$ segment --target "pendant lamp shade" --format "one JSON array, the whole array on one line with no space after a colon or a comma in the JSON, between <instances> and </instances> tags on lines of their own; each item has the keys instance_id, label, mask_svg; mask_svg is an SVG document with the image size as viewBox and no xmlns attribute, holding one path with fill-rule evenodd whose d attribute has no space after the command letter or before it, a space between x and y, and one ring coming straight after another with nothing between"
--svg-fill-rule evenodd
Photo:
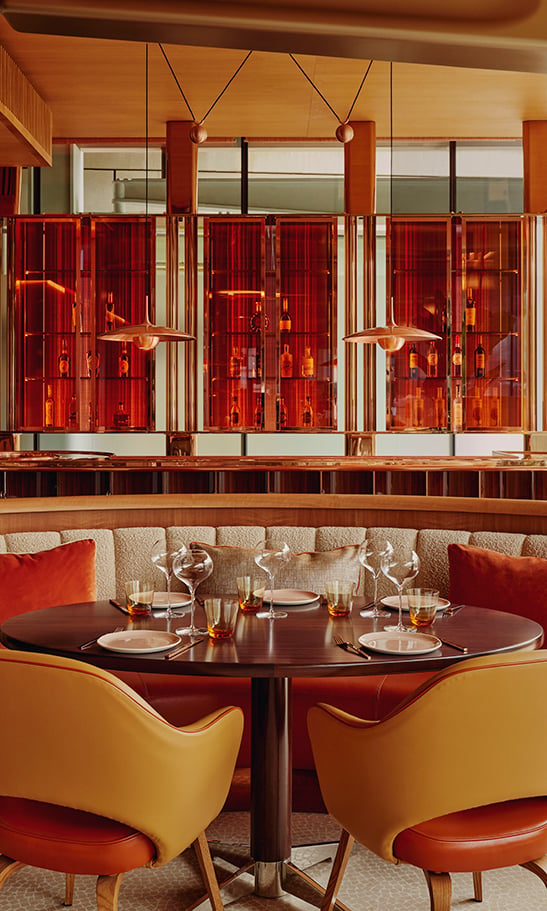
<instances>
[{"instance_id":1,"label":"pendant lamp shade","mask_svg":"<svg viewBox=\"0 0 547 911\"><path fill-rule=\"evenodd\" d=\"M132 342L139 348L145 350L153 350L159 342L169 342L192 341L196 338L184 332L173 328L155 325L146 319L143 323L125 326L102 334L97 338L110 341Z\"/></svg>"},{"instance_id":2,"label":"pendant lamp shade","mask_svg":"<svg viewBox=\"0 0 547 911\"><path fill-rule=\"evenodd\" d=\"M377 344L384 350L388 352L399 351L408 340L419 341L441 339L441 336L428 331L409 326L400 326L395 323L393 312L393 299L391 299L390 316L386 326L372 328L353 333L343 338L345 342L351 342Z\"/></svg>"}]
</instances>

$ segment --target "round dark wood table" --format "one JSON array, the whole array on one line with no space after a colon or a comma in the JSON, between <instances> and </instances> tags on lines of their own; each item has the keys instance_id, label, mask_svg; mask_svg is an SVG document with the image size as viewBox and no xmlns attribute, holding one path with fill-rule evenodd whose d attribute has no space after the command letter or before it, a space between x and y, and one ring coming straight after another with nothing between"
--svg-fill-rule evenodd
<instances>
[{"instance_id":1,"label":"round dark wood table","mask_svg":"<svg viewBox=\"0 0 547 911\"><path fill-rule=\"evenodd\" d=\"M180 656L167 661L164 653L142 654L122 654L108 651L96 644L82 652L80 645L120 626L130 628L150 628L166 630L168 621L154 618L132 621L107 601L69 605L33 611L10 618L0 626L0 640L8 648L52 653L75 658L115 671L133 671L180 675L204 675L251 678L252 704L251 733L251 853L255 863L255 888L258 894L271 897L282 892L283 869L291 853L291 685L292 677L349 676L438 670L470 657L542 646L543 628L529 619L506 613L466 605L451 616L439 615L428 631L468 650L466 654L449 645L419 656L373 653L370 660L348 653L335 644L334 635L356 642L363 633L382 630L387 621L360 617L358 601L350 617L333 619L319 602L299 608L289 607L287 619L266 620L240 613L234 637L217 643L205 638ZM188 623L187 616L171 621L171 631ZM203 621L195 611L198 624Z\"/></svg>"}]
</instances>

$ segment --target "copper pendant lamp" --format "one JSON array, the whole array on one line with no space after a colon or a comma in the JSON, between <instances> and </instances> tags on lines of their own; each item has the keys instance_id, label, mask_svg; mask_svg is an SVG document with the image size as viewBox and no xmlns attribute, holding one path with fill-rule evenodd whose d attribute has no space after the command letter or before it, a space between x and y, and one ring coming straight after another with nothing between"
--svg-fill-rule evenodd
<instances>
[{"instance_id":1,"label":"copper pendant lamp","mask_svg":"<svg viewBox=\"0 0 547 911\"><path fill-rule=\"evenodd\" d=\"M150 267L148 245L146 245L146 278L147 288L145 296L146 309L144 322L137 324L127 324L108 331L98 336L99 339L116 342L132 342L139 348L143 350L153 350L161 342L195 341L195 337L189 334L171 327L159 326L152 323L149 318L150 280ZM145 162L145 210L147 223L149 198L148 186L149 166L148 160L149 146L149 113L148 109L149 101L149 66L148 43L145 46L146 95Z\"/></svg>"},{"instance_id":2,"label":"copper pendant lamp","mask_svg":"<svg viewBox=\"0 0 547 911\"><path fill-rule=\"evenodd\" d=\"M385 326L376 327L356 332L344 337L344 341L360 343L378 344L385 352L394 352L400 350L407 340L417 341L441 339L442 337L434 333L411 326L400 326L395 322L394 313L393 278L393 270L391 268L390 286L391 290L388 316ZM393 201L393 113L392 62L390 62L390 80L389 84L390 116L390 233L392 229Z\"/></svg>"}]
</instances>

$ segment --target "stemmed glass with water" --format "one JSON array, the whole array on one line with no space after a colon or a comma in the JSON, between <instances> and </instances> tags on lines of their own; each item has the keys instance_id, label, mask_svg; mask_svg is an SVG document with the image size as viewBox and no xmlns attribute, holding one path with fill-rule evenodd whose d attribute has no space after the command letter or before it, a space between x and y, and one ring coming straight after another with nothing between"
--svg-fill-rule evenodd
<instances>
[{"instance_id":1,"label":"stemmed glass with water","mask_svg":"<svg viewBox=\"0 0 547 911\"><path fill-rule=\"evenodd\" d=\"M189 591L191 599L190 616L190 626L176 629L177 635L184 635L195 636L208 633L207 629L197 628L194 623L195 609L195 593L199 584L211 574L213 569L213 562L209 554L206 550L191 545L189 549L175 557L173 563L173 570L176 577L185 584Z\"/></svg>"},{"instance_id":2,"label":"stemmed glass with water","mask_svg":"<svg viewBox=\"0 0 547 911\"><path fill-rule=\"evenodd\" d=\"M403 547L396 551L392 548L383 554L381 564L382 571L387 578L396 585L399 598L399 608L398 623L394 625L388 625L384 627L386 631L395 632L408 632L402 621L402 597L404 585L418 574L420 563L419 557L413 549Z\"/></svg>"},{"instance_id":3,"label":"stemmed glass with water","mask_svg":"<svg viewBox=\"0 0 547 911\"><path fill-rule=\"evenodd\" d=\"M280 567L289 562L291 554L287 542L282 542L277 545L267 546L265 541L260 541L256 546L254 552L254 559L256 564L265 571L268 576L270 588L270 610L257 612L256 617L263 618L271 620L285 618L288 616L287 612L278 610L274 610L273 604L274 596L274 580L276 572Z\"/></svg>"},{"instance_id":4,"label":"stemmed glass with water","mask_svg":"<svg viewBox=\"0 0 547 911\"><path fill-rule=\"evenodd\" d=\"M378 580L382 572L382 558L384 554L393 549L389 541L384 540L376 545L369 541L365 540L360 547L358 553L358 559L362 566L372 575L374 583L374 590L373 603L371 607L360 611L360 616L374 619L383 618L390 616L389 611L382 610L378 603Z\"/></svg>"},{"instance_id":5,"label":"stemmed glass with water","mask_svg":"<svg viewBox=\"0 0 547 911\"><path fill-rule=\"evenodd\" d=\"M187 551L184 544L179 549L170 548L165 540L160 539L154 543L151 553L151 561L166 575L167 585L167 606L164 614L156 614L157 617L164 617L168 620L181 615L172 609L171 604L171 586L173 575L173 564L175 557Z\"/></svg>"}]
</instances>

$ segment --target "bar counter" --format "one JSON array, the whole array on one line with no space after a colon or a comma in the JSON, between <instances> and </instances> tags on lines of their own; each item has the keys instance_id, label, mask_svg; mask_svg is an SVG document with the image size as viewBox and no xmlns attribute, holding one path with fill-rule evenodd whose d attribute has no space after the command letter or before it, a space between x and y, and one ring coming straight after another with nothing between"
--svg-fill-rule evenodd
<instances>
[{"instance_id":1,"label":"bar counter","mask_svg":"<svg viewBox=\"0 0 547 911\"><path fill-rule=\"evenodd\" d=\"M547 500L547 453L501 454L488 457L407 457L355 456L339 457L201 457L197 456L123 457L102 453L16 452L0 452L0 497L44 497L88 495L201 493L206 494L239 493L376 494L414 496L499 498Z\"/></svg>"}]
</instances>

